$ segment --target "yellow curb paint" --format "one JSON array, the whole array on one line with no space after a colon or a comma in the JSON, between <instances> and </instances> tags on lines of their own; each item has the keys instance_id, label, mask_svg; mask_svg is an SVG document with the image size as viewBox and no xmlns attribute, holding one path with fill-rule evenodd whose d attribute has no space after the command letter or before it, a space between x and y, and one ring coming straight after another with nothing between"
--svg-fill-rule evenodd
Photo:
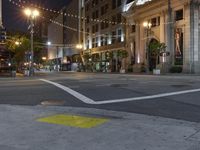
<instances>
[{"instance_id":1,"label":"yellow curb paint","mask_svg":"<svg viewBox=\"0 0 200 150\"><path fill-rule=\"evenodd\" d=\"M108 121L110 120L106 119L98 118L86 117L73 115L69 115L59 114L60 115L56 115L43 118L38 119L35 121L46 123L61 125L74 127L79 128L92 128L100 125L107 122Z\"/></svg>"}]
</instances>

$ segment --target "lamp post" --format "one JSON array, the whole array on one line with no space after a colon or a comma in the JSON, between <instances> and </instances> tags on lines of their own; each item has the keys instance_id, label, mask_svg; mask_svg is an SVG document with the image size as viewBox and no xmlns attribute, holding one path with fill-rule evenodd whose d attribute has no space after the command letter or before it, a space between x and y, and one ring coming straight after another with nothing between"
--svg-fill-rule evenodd
<instances>
[{"instance_id":1,"label":"lamp post","mask_svg":"<svg viewBox=\"0 0 200 150\"><path fill-rule=\"evenodd\" d=\"M146 70L148 74L149 72L149 36L151 33L151 29L152 25L151 22L145 22L144 21L143 26L147 31L146 33L147 33L146 47L146 60L147 70Z\"/></svg>"},{"instance_id":2,"label":"lamp post","mask_svg":"<svg viewBox=\"0 0 200 150\"><path fill-rule=\"evenodd\" d=\"M82 49L83 48L82 44L77 44L76 47L78 49Z\"/></svg>"},{"instance_id":3,"label":"lamp post","mask_svg":"<svg viewBox=\"0 0 200 150\"><path fill-rule=\"evenodd\" d=\"M30 22L30 27L29 25L31 37L31 52L30 65L30 69L29 76L33 76L34 72L33 64L34 58L33 43L34 27L34 21L39 15L39 11L37 9L33 9L28 8L24 9L24 13L28 18L28 19Z\"/></svg>"}]
</instances>

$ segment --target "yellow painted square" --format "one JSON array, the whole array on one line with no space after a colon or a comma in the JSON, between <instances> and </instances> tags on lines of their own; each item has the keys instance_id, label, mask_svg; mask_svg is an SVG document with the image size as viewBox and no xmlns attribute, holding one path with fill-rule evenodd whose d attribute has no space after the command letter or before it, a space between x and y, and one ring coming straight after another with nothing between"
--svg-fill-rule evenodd
<instances>
[{"instance_id":1,"label":"yellow painted square","mask_svg":"<svg viewBox=\"0 0 200 150\"><path fill-rule=\"evenodd\" d=\"M38 122L42 122L46 123L55 124L61 125L74 127L81 128L92 128L102 124L108 121L108 119L97 118L87 117L73 115L69 115L59 114L60 115L56 115L43 118L37 119Z\"/></svg>"}]
</instances>

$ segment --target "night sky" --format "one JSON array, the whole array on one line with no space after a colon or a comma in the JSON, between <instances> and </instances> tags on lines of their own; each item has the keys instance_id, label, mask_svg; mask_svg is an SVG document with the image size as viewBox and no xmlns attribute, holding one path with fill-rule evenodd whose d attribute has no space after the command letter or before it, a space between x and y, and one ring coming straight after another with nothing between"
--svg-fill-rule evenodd
<instances>
[{"instance_id":1,"label":"night sky","mask_svg":"<svg viewBox=\"0 0 200 150\"><path fill-rule=\"evenodd\" d=\"M9 2L9 0L3 0L3 23L7 30L17 30L26 31L27 27L26 23L26 19L21 9ZM24 1L33 2L31 3L36 4L43 7L48 8L59 10L63 6L67 4L70 0L26 0ZM13 0L17 2L19 0Z\"/></svg>"}]
</instances>

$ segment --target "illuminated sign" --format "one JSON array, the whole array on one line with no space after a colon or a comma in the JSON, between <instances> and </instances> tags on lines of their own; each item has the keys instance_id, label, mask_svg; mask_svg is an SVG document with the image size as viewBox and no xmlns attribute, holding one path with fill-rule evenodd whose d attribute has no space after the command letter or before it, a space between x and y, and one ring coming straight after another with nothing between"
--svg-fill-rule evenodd
<instances>
[{"instance_id":1,"label":"illuminated sign","mask_svg":"<svg viewBox=\"0 0 200 150\"><path fill-rule=\"evenodd\" d=\"M142 5L146 3L147 2L152 1L150 0L139 0L135 3L138 5Z\"/></svg>"}]
</instances>

